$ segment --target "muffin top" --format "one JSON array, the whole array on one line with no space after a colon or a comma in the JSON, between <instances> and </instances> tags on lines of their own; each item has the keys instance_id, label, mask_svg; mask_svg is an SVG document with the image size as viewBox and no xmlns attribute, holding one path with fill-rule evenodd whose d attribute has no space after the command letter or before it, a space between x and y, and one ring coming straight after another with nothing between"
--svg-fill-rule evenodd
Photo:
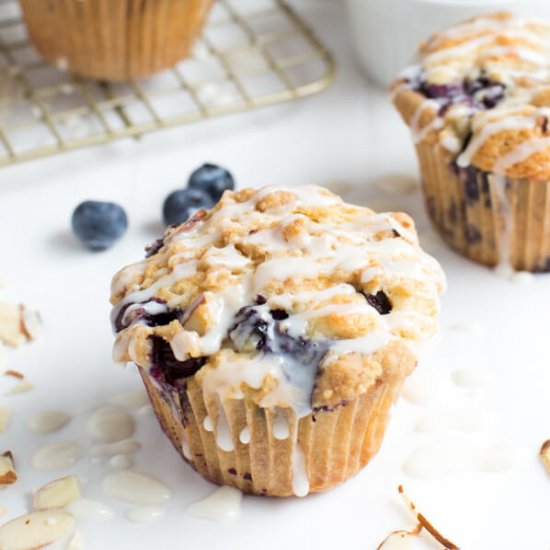
<instances>
[{"instance_id":1,"label":"muffin top","mask_svg":"<svg viewBox=\"0 0 550 550\"><path fill-rule=\"evenodd\" d=\"M441 145L461 169L471 165L479 169L510 177L543 180L550 178L550 128L547 120L550 115L550 23L519 18L507 13L496 13L475 18L434 35L421 45L418 64L407 69L392 86L393 100L406 122L410 125L416 142L424 141Z\"/></svg>"},{"instance_id":2,"label":"muffin top","mask_svg":"<svg viewBox=\"0 0 550 550\"><path fill-rule=\"evenodd\" d=\"M326 410L341 405L384 381L404 375L415 367L416 359L407 344L427 338L437 330L438 297L446 284L439 264L420 249L411 217L402 213L376 213L367 208L349 205L324 188L308 186L291 188L275 187L227 192L211 211L201 211L184 224L167 229L164 239L149 247L147 259L122 269L112 280L112 322L117 335L114 350L115 361L132 362L148 370L159 383L179 387L192 375L206 393L217 394L221 399L249 397L263 407L292 407L301 417L314 410Z\"/></svg>"}]
</instances>

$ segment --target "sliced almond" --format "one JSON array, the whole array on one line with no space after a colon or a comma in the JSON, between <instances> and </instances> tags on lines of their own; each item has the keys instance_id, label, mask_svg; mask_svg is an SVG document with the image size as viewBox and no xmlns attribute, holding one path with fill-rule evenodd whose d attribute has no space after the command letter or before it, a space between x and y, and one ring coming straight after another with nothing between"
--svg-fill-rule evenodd
<instances>
[{"instance_id":1,"label":"sliced almond","mask_svg":"<svg viewBox=\"0 0 550 550\"><path fill-rule=\"evenodd\" d=\"M550 439L545 441L542 445L540 450L539 455L545 467L549 474L550 474Z\"/></svg>"},{"instance_id":2,"label":"sliced almond","mask_svg":"<svg viewBox=\"0 0 550 550\"><path fill-rule=\"evenodd\" d=\"M0 548L3 550L34 550L55 542L67 535L74 529L74 519L69 513L61 511L48 511L46 512L34 512L20 516L0 526Z\"/></svg>"},{"instance_id":3,"label":"sliced almond","mask_svg":"<svg viewBox=\"0 0 550 550\"><path fill-rule=\"evenodd\" d=\"M9 424L11 417L11 410L7 407L3 406L1 407L0 408L0 433L4 432L7 428Z\"/></svg>"},{"instance_id":4,"label":"sliced almond","mask_svg":"<svg viewBox=\"0 0 550 550\"><path fill-rule=\"evenodd\" d=\"M11 304L7 302L0 302L0 341L9 346L16 347L20 345L25 341L25 337L21 330L21 322L20 307L17 305Z\"/></svg>"},{"instance_id":5,"label":"sliced almond","mask_svg":"<svg viewBox=\"0 0 550 550\"><path fill-rule=\"evenodd\" d=\"M11 370L7 370L3 373L7 376L10 376L16 378L20 380L24 379L24 375L20 372L16 370L10 369Z\"/></svg>"},{"instance_id":6,"label":"sliced almond","mask_svg":"<svg viewBox=\"0 0 550 550\"><path fill-rule=\"evenodd\" d=\"M17 473L14 464L13 457L10 451L8 451L0 455L0 486L10 485L16 482L17 478ZM0 549L4 549L3 548L0 544Z\"/></svg>"},{"instance_id":7,"label":"sliced almond","mask_svg":"<svg viewBox=\"0 0 550 550\"><path fill-rule=\"evenodd\" d=\"M21 331L26 338L31 341L35 340L41 336L43 324L39 312L35 310L27 308L21 304L20 308L21 320Z\"/></svg>"},{"instance_id":8,"label":"sliced almond","mask_svg":"<svg viewBox=\"0 0 550 550\"><path fill-rule=\"evenodd\" d=\"M411 530L399 530L393 531L377 546L376 550L384 550L387 548L394 548L406 547L404 542L400 547L400 543L404 541L410 542L410 539L419 535L422 530L422 525L418 523L415 528Z\"/></svg>"},{"instance_id":9,"label":"sliced almond","mask_svg":"<svg viewBox=\"0 0 550 550\"><path fill-rule=\"evenodd\" d=\"M445 550L459 550L459 547L441 534L427 519L422 513L418 512L416 506L408 497L405 493L402 485L398 485L398 491L401 495L406 505L417 520L420 526L426 530Z\"/></svg>"},{"instance_id":10,"label":"sliced almond","mask_svg":"<svg viewBox=\"0 0 550 550\"><path fill-rule=\"evenodd\" d=\"M77 478L73 474L50 482L38 489L33 496L33 509L37 511L41 511L58 508L64 508L73 501L81 497L81 494Z\"/></svg>"},{"instance_id":11,"label":"sliced almond","mask_svg":"<svg viewBox=\"0 0 550 550\"><path fill-rule=\"evenodd\" d=\"M22 379L17 382L7 393L7 395L14 395L24 393L31 390L35 387L31 382L26 379Z\"/></svg>"},{"instance_id":12,"label":"sliced almond","mask_svg":"<svg viewBox=\"0 0 550 550\"><path fill-rule=\"evenodd\" d=\"M0 339L0 368L4 368L7 362L7 357L5 348L3 343Z\"/></svg>"}]
</instances>

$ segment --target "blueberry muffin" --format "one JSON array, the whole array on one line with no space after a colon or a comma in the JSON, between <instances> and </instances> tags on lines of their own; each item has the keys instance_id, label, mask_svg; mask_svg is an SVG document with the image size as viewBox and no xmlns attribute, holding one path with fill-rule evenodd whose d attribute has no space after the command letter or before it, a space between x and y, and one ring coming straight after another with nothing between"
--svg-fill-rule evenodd
<instances>
[{"instance_id":1,"label":"blueberry muffin","mask_svg":"<svg viewBox=\"0 0 550 550\"><path fill-rule=\"evenodd\" d=\"M168 68L189 54L195 39L202 28L214 0L20 0L29 35L37 49L48 61L73 74L97 79L117 81L143 77Z\"/></svg>"},{"instance_id":2,"label":"blueberry muffin","mask_svg":"<svg viewBox=\"0 0 550 550\"><path fill-rule=\"evenodd\" d=\"M418 64L406 70L392 86L393 102L410 128L418 154L428 214L437 230L451 247L478 262L507 270L550 271L550 128L548 123L550 112L550 23L520 19L506 13L496 13L475 18L433 36L420 47Z\"/></svg>"},{"instance_id":3,"label":"blueberry muffin","mask_svg":"<svg viewBox=\"0 0 550 550\"><path fill-rule=\"evenodd\" d=\"M321 187L267 188L226 193L212 210L199 212L185 224L168 229L165 238L148 249L148 258L119 272L112 281L112 321L116 335L114 360L137 364L162 428L185 460L209 481L236 487L247 493L287 496L323 491L350 477L366 464L380 446L390 408L397 397L403 380L415 367L414 343L431 337L437 329L438 299L445 280L439 264L419 248L413 222L406 214L377 214L367 208L350 205Z\"/></svg>"}]
</instances>

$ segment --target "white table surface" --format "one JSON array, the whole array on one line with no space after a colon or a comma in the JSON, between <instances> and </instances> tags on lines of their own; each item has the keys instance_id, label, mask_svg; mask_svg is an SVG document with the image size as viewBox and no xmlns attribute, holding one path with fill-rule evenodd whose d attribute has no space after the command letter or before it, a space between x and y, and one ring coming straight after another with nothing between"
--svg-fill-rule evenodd
<instances>
[{"instance_id":1,"label":"white table surface","mask_svg":"<svg viewBox=\"0 0 550 550\"><path fill-rule=\"evenodd\" d=\"M549 549L550 479L537 459L538 447L550 434L550 367L546 350L550 331L550 274L525 284L509 282L449 251L434 235L424 215L420 191L396 196L382 192L373 182L389 173L416 177L416 162L408 133L382 92L368 85L353 62L343 8L338 0L295 0L296 4L335 54L339 68L336 84L320 95L299 102L156 133L138 141L128 140L0 170L0 277L10 285L3 294L40 308L45 322L45 333L39 341L9 353L8 366L26 373L36 389L21 395L0 397L0 404L8 404L15 414L8 431L0 435L0 450L11 449L15 455L21 480L0 494L0 503L7 508L6 519L27 511L31 491L57 474L35 474L27 464L33 449L48 442L71 439L85 442L85 413L122 389L140 388L136 372L114 365L110 356L112 337L109 322L109 280L117 269L142 257L143 246L160 235L160 207L166 194L183 183L190 171L206 160L229 166L240 186L310 183L347 189L344 198L382 210L406 210L414 216L429 251L440 260L448 276L449 289L443 300L440 336L416 373L440 381L435 402L417 406L403 399L397 404L381 452L359 475L326 494L287 500L245 497L239 519L215 524L193 518L185 513L186 505L212 492L213 488L183 463L159 430L153 416L138 417L138 438L144 447L136 456L136 467L165 481L176 492L164 520L153 526L135 526L122 517L126 506L101 495L97 482L109 467L93 465L87 456L69 471L86 479L85 495L109 503L117 512L117 519L104 523L80 523L87 549L250 549L255 548L374 549L389 531L414 525L395 488L401 483L428 518L463 549ZM450 433L443 436L469 438L477 445L507 442L524 449L527 458L518 468L503 473L455 472L429 481L409 478L401 464L419 445L441 437L415 433L414 426L419 419L456 404L469 406L482 404L496 414L494 426L480 434L464 436ZM107 252L95 254L82 249L68 231L70 215L77 202L90 198L117 201L127 209L131 225L125 238ZM32 435L24 426L30 414L49 407L79 413L63 432L47 436ZM461 366L487 369L495 380L486 390L466 392L451 385L448 373ZM457 325L476 321L479 330L473 334L452 329Z\"/></svg>"}]
</instances>

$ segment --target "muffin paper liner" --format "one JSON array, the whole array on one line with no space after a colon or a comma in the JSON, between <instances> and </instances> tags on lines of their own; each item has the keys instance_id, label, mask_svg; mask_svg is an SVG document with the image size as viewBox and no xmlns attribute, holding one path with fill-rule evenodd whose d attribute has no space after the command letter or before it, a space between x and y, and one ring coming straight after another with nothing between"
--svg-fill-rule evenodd
<instances>
[{"instance_id":1,"label":"muffin paper liner","mask_svg":"<svg viewBox=\"0 0 550 550\"><path fill-rule=\"evenodd\" d=\"M294 495L293 483L307 472L310 493L324 491L345 480L362 468L379 449L389 416L389 411L400 390L402 378L378 382L366 393L331 411L320 411L297 420L292 409L278 409L277 414L285 417L289 427L289 436L281 441L272 435L276 413L257 405L249 398L219 400L213 396L205 397L199 384L192 377L186 381L186 387L179 392L174 388L153 379L145 369L139 368L153 407L162 428L182 457L205 478L217 484L233 486L246 493L281 497ZM223 432L232 439L233 451L222 450L216 440L216 434ZM296 453L303 453L306 471L293 473L299 460ZM239 436L246 427L250 434L250 444L242 443ZM214 431L205 430L204 423L208 415ZM227 449L227 439L222 446Z\"/></svg>"},{"instance_id":2,"label":"muffin paper liner","mask_svg":"<svg viewBox=\"0 0 550 550\"><path fill-rule=\"evenodd\" d=\"M499 264L518 270L536 272L550 271L550 182L525 179L512 179L479 170L472 166L466 169L455 169L453 162L453 156L438 144L421 142L416 145L420 165L426 208L434 226L450 247L477 262L491 266Z\"/></svg>"},{"instance_id":3,"label":"muffin paper liner","mask_svg":"<svg viewBox=\"0 0 550 550\"><path fill-rule=\"evenodd\" d=\"M213 0L20 0L30 37L38 50L48 61L77 75L106 80L124 80L146 76L162 70L172 65L189 54L194 41L204 24Z\"/></svg>"}]
</instances>

